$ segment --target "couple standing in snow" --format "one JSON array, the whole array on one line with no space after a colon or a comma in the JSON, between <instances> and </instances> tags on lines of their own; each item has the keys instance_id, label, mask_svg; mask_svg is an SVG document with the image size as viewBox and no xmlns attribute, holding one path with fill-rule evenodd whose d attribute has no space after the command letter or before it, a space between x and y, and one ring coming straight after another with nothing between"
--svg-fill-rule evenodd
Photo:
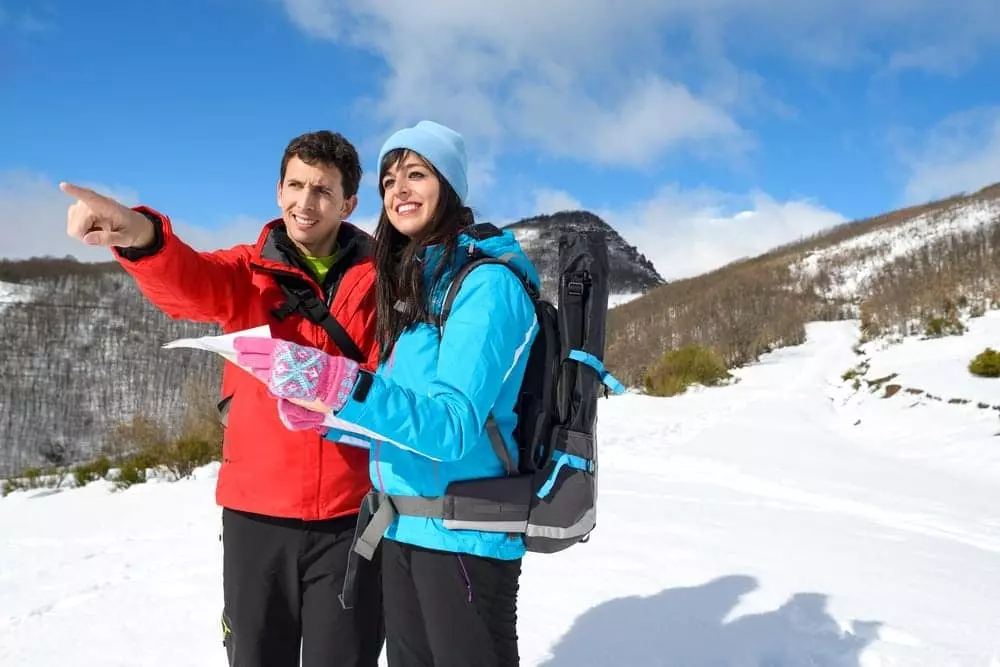
<instances>
[{"instance_id":1,"label":"couple standing in snow","mask_svg":"<svg viewBox=\"0 0 1000 667\"><path fill-rule=\"evenodd\" d=\"M443 334L434 324L449 277L473 248L490 256L511 258L537 288L537 273L510 233L476 234L472 212L467 206L467 159L462 136L440 124L424 121L389 136L378 156L378 184L383 203L374 237L345 221L355 209L362 171L355 148L339 134L323 131L300 135L288 144L281 161L276 193L281 216L264 226L256 243L199 253L176 236L166 215L144 205L131 208L83 188L63 183L62 190L77 200L68 210L68 234L87 244L108 247L152 303L170 317L219 324L226 333L268 324L274 339L236 339L240 365L252 368L256 378L227 363L222 382L225 432L216 498L223 511L223 628L229 663L235 667L293 667L303 667L375 666L384 643L392 667L518 665L516 602L524 544L517 534L446 528L438 518L396 515L378 535L371 561L353 553L360 509L371 489L398 497L442 497L449 482L503 476L504 470L487 432L498 429L516 461L513 410L537 324L533 303L519 278L503 266L485 266L469 273L455 299ZM343 442L343 435L321 424L330 411L410 448L375 441L367 449Z\"/></svg>"}]
</instances>

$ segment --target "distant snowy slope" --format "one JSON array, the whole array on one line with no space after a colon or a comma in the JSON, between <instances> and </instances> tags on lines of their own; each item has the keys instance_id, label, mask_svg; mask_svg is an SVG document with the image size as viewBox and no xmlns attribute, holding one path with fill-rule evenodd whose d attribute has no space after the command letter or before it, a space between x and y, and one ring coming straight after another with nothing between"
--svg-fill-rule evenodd
<instances>
[{"instance_id":1,"label":"distant snowy slope","mask_svg":"<svg viewBox=\"0 0 1000 667\"><path fill-rule=\"evenodd\" d=\"M597 530L589 542L556 555L528 555L520 590L519 629L524 667L604 667L674 665L686 667L990 667L1000 664L1000 617L996 612L996 591L1000 590L1000 444L997 412L959 405L917 404L855 389L840 376L865 357L882 372L894 369L918 383L946 377L938 363L943 357L958 391L960 361L973 355L987 338L1000 339L1000 318L984 318L977 334L951 340L951 353L920 341L860 357L850 350L859 334L856 321L810 324L806 344L775 351L756 365L736 370L740 383L666 399L631 394L600 401L600 495ZM111 493L103 482L72 490L17 492L0 501L0 663L7 667L224 665L219 633L221 559L212 465L195 480L144 485Z\"/></svg>"},{"instance_id":2,"label":"distant snowy slope","mask_svg":"<svg viewBox=\"0 0 1000 667\"><path fill-rule=\"evenodd\" d=\"M0 313L11 305L30 301L33 295L34 290L29 286L14 283L0 282Z\"/></svg>"},{"instance_id":3,"label":"distant snowy slope","mask_svg":"<svg viewBox=\"0 0 1000 667\"><path fill-rule=\"evenodd\" d=\"M973 230L981 226L1000 222L1000 199L981 200L962 201L940 210L922 214L896 225L875 230L818 250L808 252L804 258L792 266L793 274L812 277L821 271L829 272L832 284L828 296L834 298L854 298L864 289L865 281L894 259L925 246L936 240L958 232Z\"/></svg>"},{"instance_id":4,"label":"distant snowy slope","mask_svg":"<svg viewBox=\"0 0 1000 667\"><path fill-rule=\"evenodd\" d=\"M643 293L613 293L609 295L608 305L610 309L620 305L627 303L643 296Z\"/></svg>"}]
</instances>

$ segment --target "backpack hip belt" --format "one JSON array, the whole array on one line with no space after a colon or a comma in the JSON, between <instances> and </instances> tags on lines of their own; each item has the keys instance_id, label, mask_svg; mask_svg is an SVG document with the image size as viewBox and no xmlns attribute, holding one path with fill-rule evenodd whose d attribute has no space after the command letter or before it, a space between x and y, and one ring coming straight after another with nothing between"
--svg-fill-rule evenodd
<instances>
[{"instance_id":1,"label":"backpack hip belt","mask_svg":"<svg viewBox=\"0 0 1000 667\"><path fill-rule=\"evenodd\" d=\"M451 483L445 496L429 497L393 495L372 490L366 500L374 509L355 542L354 551L370 561L386 530L398 516L413 516L440 519L446 529L522 534L527 537L555 541L561 545L584 537L594 528L596 517L592 507L570 525L563 526L532 522L532 510L537 503L544 502L553 490L561 470L566 467L596 475L596 463L572 452L592 447L593 436L559 429L554 437L566 443L565 448L557 449L551 465L533 474L516 474L506 477L487 478ZM528 549L543 551L547 549Z\"/></svg>"}]
</instances>

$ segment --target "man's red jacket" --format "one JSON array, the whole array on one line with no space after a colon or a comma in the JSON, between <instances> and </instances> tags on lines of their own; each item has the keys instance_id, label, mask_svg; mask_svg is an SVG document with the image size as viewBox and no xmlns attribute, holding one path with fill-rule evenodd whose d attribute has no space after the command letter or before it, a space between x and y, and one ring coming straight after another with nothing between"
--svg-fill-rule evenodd
<instances>
[{"instance_id":1,"label":"man's red jacket","mask_svg":"<svg viewBox=\"0 0 1000 667\"><path fill-rule=\"evenodd\" d=\"M315 431L290 431L279 420L276 402L261 381L228 361L223 372L222 396L229 399L221 465L215 499L223 507L271 516L316 520L356 513L370 486L367 450L326 441ZM274 278L278 274L293 275L310 286L320 298L326 298L316 280L303 269L280 218L265 225L255 245L246 244L210 252L197 252L174 235L169 217L144 206L134 208L158 223L157 240L151 249L115 249L115 257L149 300L170 318L216 323L227 333L268 324L273 336L339 354L325 329L295 312L280 320L272 313L287 300ZM334 294L329 309L367 359L365 367L373 371L379 356L375 339L375 271L369 235L345 221L339 230L337 259L323 284Z\"/></svg>"}]
</instances>

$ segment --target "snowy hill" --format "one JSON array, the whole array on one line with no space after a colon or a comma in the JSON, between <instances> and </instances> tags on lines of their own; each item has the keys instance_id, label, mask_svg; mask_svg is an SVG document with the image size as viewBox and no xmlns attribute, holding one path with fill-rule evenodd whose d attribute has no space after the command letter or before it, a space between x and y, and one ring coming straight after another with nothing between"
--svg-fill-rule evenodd
<instances>
[{"instance_id":1,"label":"snowy hill","mask_svg":"<svg viewBox=\"0 0 1000 667\"><path fill-rule=\"evenodd\" d=\"M591 541L556 555L529 555L522 580L519 619L523 666L596 667L675 665L686 667L994 667L1000 663L1000 619L995 596L1000 589L1000 423L996 410L926 399L901 391L885 399L885 384L872 381L897 372L899 382L942 396L1000 404L1000 380L973 380L961 372L971 357L1000 338L1000 313L973 320L966 336L896 345L869 344L854 352L860 330L856 321L808 324L806 343L766 354L760 364L736 370L739 383L668 399L629 394L600 402L600 498L598 527ZM141 485L113 493L103 481L78 489L17 492L0 500L0 664L9 667L224 665L218 622L221 602L219 512L213 501L213 466L187 481ZM870 371L855 384L843 374L866 360Z\"/></svg>"},{"instance_id":2,"label":"snowy hill","mask_svg":"<svg viewBox=\"0 0 1000 667\"><path fill-rule=\"evenodd\" d=\"M1000 208L1000 188L998 184L976 192L847 223L772 250L757 257L740 260L703 275L659 286L609 312L607 364L624 380L637 385L648 365L668 350L690 344L713 347L733 366L753 363L770 350L802 341L807 321L861 318L867 336L921 333L928 329L955 329L960 316L1000 306Z\"/></svg>"},{"instance_id":3,"label":"snowy hill","mask_svg":"<svg viewBox=\"0 0 1000 667\"><path fill-rule=\"evenodd\" d=\"M221 365L181 350L164 353L160 348L164 342L177 338L218 332L214 327L172 320L149 305L123 271L85 275L61 275L10 285L0 300L0 415L0 477L20 473L25 467L55 465L92 460L109 439L114 428L138 414L156 417L172 427L181 424L197 389L215 399Z\"/></svg>"},{"instance_id":4,"label":"snowy hill","mask_svg":"<svg viewBox=\"0 0 1000 667\"><path fill-rule=\"evenodd\" d=\"M954 201L934 210L920 213L893 226L877 228L828 246L805 252L803 259L793 264L793 271L801 277L814 279L822 273L826 273L827 297L837 299L855 299L864 296L873 277L883 270L894 260L919 251L941 240L957 234L979 231L1000 221L1000 193L994 198Z\"/></svg>"}]
</instances>

